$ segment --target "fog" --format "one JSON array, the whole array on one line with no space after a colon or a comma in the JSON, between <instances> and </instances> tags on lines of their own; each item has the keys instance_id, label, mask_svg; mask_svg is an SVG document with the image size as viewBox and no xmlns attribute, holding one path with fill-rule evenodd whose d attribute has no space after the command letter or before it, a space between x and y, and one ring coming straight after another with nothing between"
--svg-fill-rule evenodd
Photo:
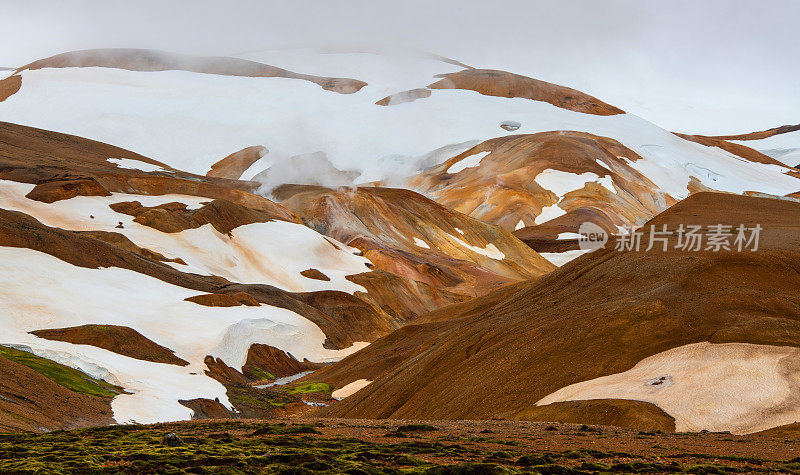
<instances>
[{"instance_id":1,"label":"fog","mask_svg":"<svg viewBox=\"0 0 800 475\"><path fill-rule=\"evenodd\" d=\"M312 1L298 2L252 1L111 2L91 0L10 2L0 1L0 67L17 66L36 59L69 50L104 47L139 47L207 55L234 55L253 50L304 46L351 49L396 47L433 52L451 57L473 66L504 69L577 88L674 131L713 133L735 133L800 121L800 68L796 52L800 14L800 1L603 1L528 1L480 2L463 0L386 2L382 1Z\"/></svg>"}]
</instances>

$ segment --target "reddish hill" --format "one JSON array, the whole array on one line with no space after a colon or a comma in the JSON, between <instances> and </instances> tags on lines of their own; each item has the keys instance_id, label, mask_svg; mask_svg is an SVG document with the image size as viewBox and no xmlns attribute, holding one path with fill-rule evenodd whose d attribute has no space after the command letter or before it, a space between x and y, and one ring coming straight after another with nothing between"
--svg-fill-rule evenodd
<instances>
[{"instance_id":1,"label":"reddish hill","mask_svg":"<svg viewBox=\"0 0 800 475\"><path fill-rule=\"evenodd\" d=\"M322 233L360 249L376 268L422 284L464 296L482 295L499 285L540 276L552 270L553 266L500 227L490 225L452 210L410 190L372 187L334 189L311 186L286 185L275 190L274 194L281 204L301 216L306 224Z\"/></svg>"},{"instance_id":2,"label":"reddish hill","mask_svg":"<svg viewBox=\"0 0 800 475\"><path fill-rule=\"evenodd\" d=\"M601 226L632 224L653 217L675 201L630 164L643 158L614 139L576 131L548 132L500 137L486 141L409 180L408 185L445 206L509 230L516 229L521 221L525 226L535 226L556 216L542 215L544 208L556 209L561 213L595 213ZM558 179L538 182L541 173L558 174ZM482 158L470 167L460 166L477 156ZM563 183L575 181L576 185L565 190Z\"/></svg>"},{"instance_id":3,"label":"reddish hill","mask_svg":"<svg viewBox=\"0 0 800 475\"><path fill-rule=\"evenodd\" d=\"M557 107L579 112L598 115L608 115L623 114L624 111L601 101L589 95L571 88L504 71L485 69L468 69L458 72L439 75L443 79L428 86L432 89L459 89L472 90L485 95L513 98L515 97L547 102Z\"/></svg>"},{"instance_id":4,"label":"reddish hill","mask_svg":"<svg viewBox=\"0 0 800 475\"><path fill-rule=\"evenodd\" d=\"M341 362L310 377L341 387L359 378L374 381L326 413L340 417L446 419L492 418L540 419L542 408L536 402L565 386L627 371L648 357L701 342L783 346L795 346L800 336L800 306L795 295L800 281L794 262L800 257L800 205L794 202L701 192L677 204L651 221L655 226L721 223L763 226L759 252L684 252L679 250L623 253L608 248L583 256L535 282L518 284L476 299L432 313ZM773 416L782 404L778 399L776 406L754 407L746 422L736 426L737 431L757 430L767 411ZM726 391L725 380L710 380L703 391ZM683 396L687 402L697 394L689 390ZM392 358L388 364L380 363L385 354Z\"/></svg>"}]
</instances>

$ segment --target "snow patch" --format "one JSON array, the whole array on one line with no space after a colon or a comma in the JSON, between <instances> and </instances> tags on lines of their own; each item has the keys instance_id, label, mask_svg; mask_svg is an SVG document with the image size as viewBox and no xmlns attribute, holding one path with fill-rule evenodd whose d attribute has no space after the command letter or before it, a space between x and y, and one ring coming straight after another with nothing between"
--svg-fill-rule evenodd
<instances>
[{"instance_id":1,"label":"snow patch","mask_svg":"<svg viewBox=\"0 0 800 475\"><path fill-rule=\"evenodd\" d=\"M540 252L539 255L558 267L560 267L569 262L586 253L592 250L583 250L579 249L577 250L571 250L559 253L554 253Z\"/></svg>"},{"instance_id":2,"label":"snow patch","mask_svg":"<svg viewBox=\"0 0 800 475\"><path fill-rule=\"evenodd\" d=\"M28 249L0 247L0 300L3 304L0 320L4 340L29 347L36 354L84 371L121 386L133 394L117 396L112 403L115 420L122 423L132 421L143 423L191 419L191 411L177 403L179 399L218 398L229 407L223 385L204 375L206 355L218 356L231 367L241 367L249 343L270 344L297 357L321 362L339 359L365 346L360 343L343 350L324 349L325 335L314 323L289 310L263 305L219 308L202 306L183 300L199 292L172 285L151 277L124 269L114 268L91 269L74 266L49 255ZM109 324L132 328L156 343L175 351L175 355L191 363L187 367L137 360L95 347L42 339L28 333L33 330L77 326L87 324Z\"/></svg>"},{"instance_id":3,"label":"snow patch","mask_svg":"<svg viewBox=\"0 0 800 475\"><path fill-rule=\"evenodd\" d=\"M366 291L363 287L347 280L345 276L369 271L366 258L353 254L356 250L322 235L303 225L282 221L249 224L235 228L229 236L220 233L209 224L177 233L164 233L133 221L133 217L114 212L108 205L124 201L140 201L145 207L176 201L197 207L209 199L182 195L145 196L115 193L108 197L80 196L47 204L24 198L34 185L0 180L0 207L29 214L47 225L78 231L98 230L122 233L137 245L160 253L170 258L179 257L188 265L172 264L179 270L223 277L234 282L269 284L291 292L338 290L346 292ZM326 281L303 278L300 272L310 268L317 268L332 280ZM119 222L123 222L123 228L116 228Z\"/></svg>"},{"instance_id":4,"label":"snow patch","mask_svg":"<svg viewBox=\"0 0 800 475\"><path fill-rule=\"evenodd\" d=\"M137 160L122 158L110 158L106 161L116 164L120 168L132 169L147 172L164 171L163 167L148 163Z\"/></svg>"},{"instance_id":5,"label":"snow patch","mask_svg":"<svg viewBox=\"0 0 800 475\"><path fill-rule=\"evenodd\" d=\"M416 246L424 248L426 249L430 249L430 246L423 240L419 238L415 237L413 237L413 240Z\"/></svg>"},{"instance_id":6,"label":"snow patch","mask_svg":"<svg viewBox=\"0 0 800 475\"><path fill-rule=\"evenodd\" d=\"M550 404L555 402L611 398L643 401L653 403L676 419L676 431L730 431L736 434L749 433L796 422L799 401L798 390L800 383L800 349L789 347L735 343L715 344L704 342L679 347L646 358L627 371L567 386L541 399L536 405ZM653 384L660 380L665 383Z\"/></svg>"},{"instance_id":7,"label":"snow patch","mask_svg":"<svg viewBox=\"0 0 800 475\"><path fill-rule=\"evenodd\" d=\"M560 208L557 203L552 205L544 207L539 215L534 219L534 223L538 225L556 218L566 214L566 211Z\"/></svg>"},{"instance_id":8,"label":"snow patch","mask_svg":"<svg viewBox=\"0 0 800 475\"><path fill-rule=\"evenodd\" d=\"M462 171L467 168L471 168L479 166L482 159L486 156L490 154L490 152L482 152L471 155L460 160L451 165L447 170L446 173L450 174L454 174Z\"/></svg>"},{"instance_id":9,"label":"snow patch","mask_svg":"<svg viewBox=\"0 0 800 475\"><path fill-rule=\"evenodd\" d=\"M501 260L505 259L505 254L501 251L492 243L487 244L485 248L480 247L471 245L463 240L459 238L448 233L445 233L445 235L452 239L462 246L471 250L477 253L488 257L497 260Z\"/></svg>"},{"instance_id":10,"label":"snow patch","mask_svg":"<svg viewBox=\"0 0 800 475\"><path fill-rule=\"evenodd\" d=\"M350 383L339 389L332 392L331 396L335 399L340 400L345 398L354 394L368 385L373 381L365 379L360 379Z\"/></svg>"},{"instance_id":11,"label":"snow patch","mask_svg":"<svg viewBox=\"0 0 800 475\"><path fill-rule=\"evenodd\" d=\"M568 232L558 233L557 240L577 239L580 239L581 237L580 233Z\"/></svg>"},{"instance_id":12,"label":"snow patch","mask_svg":"<svg viewBox=\"0 0 800 475\"><path fill-rule=\"evenodd\" d=\"M577 174L554 169L544 169L533 180L543 188L552 192L561 198L567 193L584 188L585 184L589 182L598 182L599 178L597 174L590 172L586 172L581 174ZM614 191L612 182L611 191Z\"/></svg>"}]
</instances>

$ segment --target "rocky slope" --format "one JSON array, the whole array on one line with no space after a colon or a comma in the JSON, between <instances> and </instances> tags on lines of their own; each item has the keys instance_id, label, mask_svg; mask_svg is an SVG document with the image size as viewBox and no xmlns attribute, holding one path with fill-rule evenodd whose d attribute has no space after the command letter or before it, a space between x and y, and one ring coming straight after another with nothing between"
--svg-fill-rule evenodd
<instances>
[{"instance_id":1,"label":"rocky slope","mask_svg":"<svg viewBox=\"0 0 800 475\"><path fill-rule=\"evenodd\" d=\"M598 250L572 262L536 282L518 284L426 316L334 366L309 377L342 387L359 378L373 382L329 410L330 415L350 417L430 418L461 419L501 417L518 419L539 418L544 408L566 401L584 405L596 399L635 400L651 403L675 419L676 430L727 430L736 433L753 432L795 421L798 348L795 334L800 319L795 290L799 282L794 262L798 256L800 205L793 202L701 192L679 203L649 222L657 226L728 224L763 227L758 252L655 250L648 252ZM555 407L547 417L558 420L565 416L565 409ZM592 422L589 410L581 422Z\"/></svg>"}]
</instances>

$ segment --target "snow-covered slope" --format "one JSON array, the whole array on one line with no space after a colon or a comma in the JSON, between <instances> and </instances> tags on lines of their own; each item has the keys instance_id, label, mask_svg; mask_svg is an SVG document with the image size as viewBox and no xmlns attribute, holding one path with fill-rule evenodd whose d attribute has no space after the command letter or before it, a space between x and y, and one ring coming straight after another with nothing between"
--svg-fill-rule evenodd
<instances>
[{"instance_id":1,"label":"snow-covered slope","mask_svg":"<svg viewBox=\"0 0 800 475\"><path fill-rule=\"evenodd\" d=\"M243 378L255 347L265 347L300 366L343 358L419 314L486 292L503 283L539 276L553 268L509 233L450 210L406 189L398 200L390 189L385 198L396 214L372 212L375 229L393 230L393 235L352 227L348 240L368 237L387 249L377 267L359 250L318 232L281 205L249 192L256 184L220 178L191 175L107 144L3 122L0 126L0 316L0 345L14 345L120 386L129 393L116 396L111 404L116 421L156 422L191 418L196 411L179 401L206 400L236 407L224 376L228 369ZM111 327L137 333L146 345L167 353L172 363L120 349L128 342L116 341L103 330ZM438 246L436 252L408 253L396 239L403 240L415 224L436 229L438 233L422 235ZM63 336L70 333L83 335L80 343ZM345 225L350 215L345 212L337 226ZM423 274L432 276L429 282L419 282ZM463 234L445 239L440 233Z\"/></svg>"},{"instance_id":2,"label":"snow-covered slope","mask_svg":"<svg viewBox=\"0 0 800 475\"><path fill-rule=\"evenodd\" d=\"M613 233L622 225L642 223L693 192L706 190L783 196L800 191L798 170L747 158L684 138L581 92L502 71L478 70L442 57L393 53L324 53L308 50L251 52L236 60L185 58L152 66L153 54L130 52L114 67L108 56L77 62L44 60L4 81L0 120L72 134L127 148L142 155L41 130L14 130L0 146L0 211L18 211L41 222L34 227L0 227L0 284L2 343L13 344L118 384L131 393L115 397L113 407L118 422L186 419L193 413L178 400L216 398L228 406L226 387L208 375L207 355L238 371L246 364L251 344L258 343L316 362L338 359L420 314L518 280L536 278L553 269L535 250L559 265L580 254L568 245L583 220L594 221ZM127 326L189 363L186 367L141 360L92 346L42 339L27 332L88 324ZM70 255L86 238L105 243L108 256ZM105 239L128 240L117 248L86 232L105 233ZM62 241L39 241L39 232L57 234ZM232 224L230 230L209 219L202 210ZM285 182L329 186L286 189ZM334 185L364 184L355 192ZM781 148L786 144L764 143L757 148ZM212 199L220 208L205 208Z\"/></svg>"},{"instance_id":3,"label":"snow-covered slope","mask_svg":"<svg viewBox=\"0 0 800 475\"><path fill-rule=\"evenodd\" d=\"M3 331L0 344L22 345L38 355L84 371L93 376L121 386L130 393L117 396L112 403L115 421L122 423L132 421L143 423L190 419L193 411L177 402L197 398L218 399L230 408L225 389L221 384L205 375L204 356L210 355L220 358L232 367L240 369L244 363L248 347L253 343L267 344L284 350L301 359L328 361L341 358L363 347L363 342L345 350L327 350L322 347L325 336L316 325L292 311L271 306L220 308L203 306L183 300L198 292L168 284L151 277L120 268L88 269L74 266L51 256L32 250L0 247L0 299L3 303L0 321ZM190 363L186 366L150 362L121 355L96 347L42 339L28 333L34 330L71 327L86 324L119 325L136 330L152 341L175 351L176 355Z\"/></svg>"},{"instance_id":4,"label":"snow-covered slope","mask_svg":"<svg viewBox=\"0 0 800 475\"><path fill-rule=\"evenodd\" d=\"M136 222L133 217L115 212L110 208L110 204L135 200L148 207L177 201L197 208L208 199L184 195L170 195L154 196L115 193L108 197L92 196L81 196L48 204L32 200L25 197L35 186L0 179L0 208L24 212L51 226L78 231L107 231L121 233L140 246L162 254L169 258L181 258L186 264L170 264L181 271L222 277L233 282L267 284L293 292L305 292L327 290L338 290L350 293L366 289L345 279L345 276L367 271L367 259L354 255L355 249L346 250L346 246L334 247L327 238L302 225L283 221L248 224L235 228L229 236L220 233L209 224L175 233L165 233ZM316 268L331 279L324 281L303 277L300 272L310 268Z\"/></svg>"},{"instance_id":5,"label":"snow-covered slope","mask_svg":"<svg viewBox=\"0 0 800 475\"><path fill-rule=\"evenodd\" d=\"M364 346L363 342L343 350L329 350L322 347L327 337L316 324L290 310L271 306L208 307L184 300L200 292L170 284L148 275L114 267L94 269L79 267L31 249L0 247L0 300L3 304L0 321L3 331L0 344L23 345L39 355L76 368L120 386L132 394L118 395L112 404L116 421L156 422L191 418L192 411L177 401L201 398L226 400L224 386L204 374L206 355L217 357L233 368L242 369L251 344L263 343L285 351L302 360L327 361L340 358ZM135 222L129 217L112 211L108 204L133 198L150 205L178 200L196 206L206 199L182 195L150 196L117 194L107 197L81 196L48 204L25 198L33 185L2 180L0 184L0 208L24 212L51 226L69 230L120 232L140 246L185 261L187 265L169 263L181 271L224 277L233 282L273 285L291 291L338 290L352 292L365 289L346 280L343 276L368 271L365 258L300 224L278 221L239 226L228 237L207 225L177 233L164 233ZM116 325L134 329L152 341L171 350L190 364L184 367L135 359L91 346L42 339L26 332L43 329L72 327L89 324ZM299 272L314 267L330 277L329 282L306 278Z\"/></svg>"},{"instance_id":6,"label":"snow-covered slope","mask_svg":"<svg viewBox=\"0 0 800 475\"><path fill-rule=\"evenodd\" d=\"M799 190L794 179L783 176L784 170L747 163L721 150L691 143L631 114L599 115L577 112L521 97L496 97L458 89L434 89L430 97L383 107L374 103L389 95L436 83L436 75L460 71L464 67L430 57L360 53L318 53L306 50L252 53L247 57L304 73L355 78L369 83L357 92L348 95L325 90L312 83L289 78L238 77L182 71L144 72L105 68L64 68L21 71L23 88L0 104L0 119L84 136L122 146L183 170L204 174L214 162L247 146L264 145L271 151L244 174L247 179L277 160L322 151L338 169L362 171L359 182L405 177L417 172L419 158L439 147L505 135L499 124L510 119L522 123L516 134L558 130L577 130L615 139L645 159L634 166L675 199L685 198L690 175L715 189L740 193L757 187L762 192L781 195Z\"/></svg>"}]
</instances>

